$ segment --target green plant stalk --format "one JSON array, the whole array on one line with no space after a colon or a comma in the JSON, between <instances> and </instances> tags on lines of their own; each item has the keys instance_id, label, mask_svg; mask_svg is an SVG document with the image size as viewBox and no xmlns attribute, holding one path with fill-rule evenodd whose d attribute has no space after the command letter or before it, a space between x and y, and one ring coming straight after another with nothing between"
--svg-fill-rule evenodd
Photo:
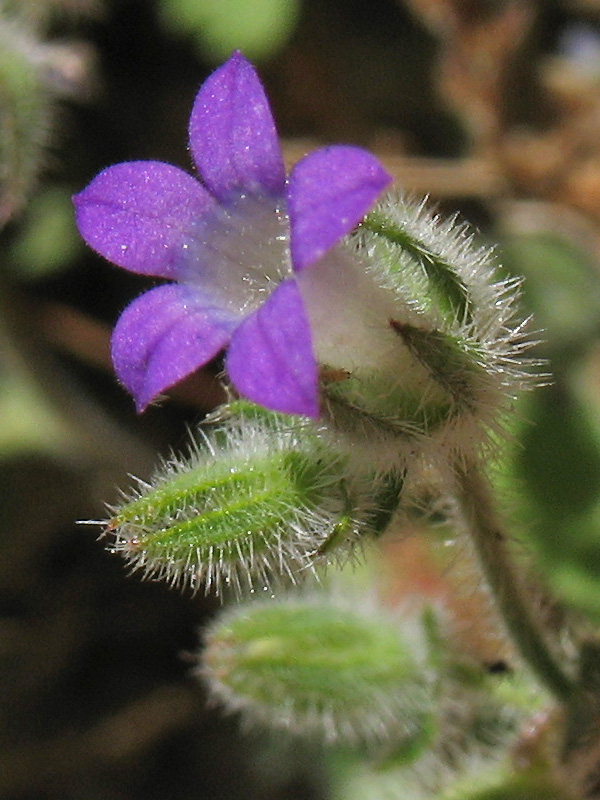
<instances>
[{"instance_id":1,"label":"green plant stalk","mask_svg":"<svg viewBox=\"0 0 600 800\"><path fill-rule=\"evenodd\" d=\"M566 703L571 699L577 685L560 663L540 625L523 588L520 576L515 569L508 545L508 541L495 511L489 484L480 467L467 466L458 470L459 499L467 526L486 579L510 637L523 658L540 682L559 702Z\"/></svg>"}]
</instances>

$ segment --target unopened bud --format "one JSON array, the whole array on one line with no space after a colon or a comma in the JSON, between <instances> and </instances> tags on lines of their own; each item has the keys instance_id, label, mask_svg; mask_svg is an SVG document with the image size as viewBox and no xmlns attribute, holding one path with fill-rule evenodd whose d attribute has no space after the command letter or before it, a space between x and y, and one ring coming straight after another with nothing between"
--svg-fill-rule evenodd
<instances>
[{"instance_id":1,"label":"unopened bud","mask_svg":"<svg viewBox=\"0 0 600 800\"><path fill-rule=\"evenodd\" d=\"M414 644L404 640L398 627L386 618L348 609L322 599L298 598L254 603L227 611L207 632L202 673L214 697L229 709L241 711L248 721L286 727L297 732L315 732L327 741L364 742L388 740L418 740L429 723L429 697L423 668L414 656Z\"/></svg>"}]
</instances>

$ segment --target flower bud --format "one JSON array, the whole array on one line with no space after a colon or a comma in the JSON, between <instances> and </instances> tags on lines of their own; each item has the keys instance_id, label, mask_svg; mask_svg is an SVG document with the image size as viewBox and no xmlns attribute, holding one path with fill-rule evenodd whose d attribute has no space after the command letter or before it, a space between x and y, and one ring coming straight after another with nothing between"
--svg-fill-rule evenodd
<instances>
[{"instance_id":1,"label":"flower bud","mask_svg":"<svg viewBox=\"0 0 600 800\"><path fill-rule=\"evenodd\" d=\"M22 208L35 182L44 159L44 146L48 141L49 121L49 103L39 64L43 46L25 31L24 26L5 19L0 19L0 95L2 99L2 124L0 128L0 173L2 177L0 188L0 227Z\"/></svg>"},{"instance_id":2,"label":"flower bud","mask_svg":"<svg viewBox=\"0 0 600 800\"><path fill-rule=\"evenodd\" d=\"M422 741L426 729L431 737L427 684L423 669L414 656L414 642L404 640L397 626L380 614L375 618L354 609L343 608L327 599L292 598L252 603L224 612L205 635L206 650L201 671L214 698L233 711L240 710L247 721L289 728L296 732L315 732L328 741L375 742L393 738L395 742Z\"/></svg>"},{"instance_id":3,"label":"flower bud","mask_svg":"<svg viewBox=\"0 0 600 800\"><path fill-rule=\"evenodd\" d=\"M297 575L321 560L328 560L331 552L346 552L368 528L368 523L383 519L381 508L375 506L363 483L347 471L346 459L321 442L307 420L294 419L262 410L255 416L228 419L193 447L189 459L175 459L163 464L149 484L141 482L135 494L115 509L107 530L114 535L113 551L120 552L134 568L170 582L218 592L231 585L237 593L258 586L268 588L273 575L284 575L295 581Z\"/></svg>"},{"instance_id":4,"label":"flower bud","mask_svg":"<svg viewBox=\"0 0 600 800\"><path fill-rule=\"evenodd\" d=\"M522 321L518 318L519 281L497 279L493 257L485 248L474 246L472 234L454 218L444 222L402 198L388 197L365 218L358 233L353 269L362 261L362 278L352 278L353 287L360 285L365 308L361 312L356 309L357 299L346 305L341 284L337 293L339 309L332 324L315 312L319 299L327 295L322 287L312 291L308 280L325 282L326 260L301 283L316 337L317 353L322 364L321 381L325 427L341 442L346 442L361 460L368 458L383 469L408 467L415 459L453 466L459 459L477 457L492 433L502 429L502 421L517 391L531 383L528 371L534 362L524 357L528 342ZM349 332L345 338L338 334L333 345L326 346L327 334L340 328ZM331 268L330 284L341 273Z\"/></svg>"}]
</instances>

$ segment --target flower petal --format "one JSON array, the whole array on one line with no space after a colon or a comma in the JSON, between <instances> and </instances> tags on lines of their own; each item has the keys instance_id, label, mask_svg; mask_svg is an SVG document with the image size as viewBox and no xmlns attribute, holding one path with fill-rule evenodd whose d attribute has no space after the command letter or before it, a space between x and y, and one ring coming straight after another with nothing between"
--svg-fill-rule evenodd
<instances>
[{"instance_id":1,"label":"flower petal","mask_svg":"<svg viewBox=\"0 0 600 800\"><path fill-rule=\"evenodd\" d=\"M285 172L275 125L265 93L254 68L240 53L236 51L229 60L212 74L201 87L194 103L189 126L190 147L196 164L206 185L219 200L228 204L244 193L282 195L284 190Z\"/></svg>"},{"instance_id":2,"label":"flower petal","mask_svg":"<svg viewBox=\"0 0 600 800\"><path fill-rule=\"evenodd\" d=\"M230 377L239 392L259 404L276 411L301 414L315 417L319 415L317 367L312 347L310 329L302 298L295 281L289 280L279 285L267 301L241 324L234 334L229 348L226 365Z\"/></svg>"},{"instance_id":3,"label":"flower petal","mask_svg":"<svg viewBox=\"0 0 600 800\"><path fill-rule=\"evenodd\" d=\"M303 159L295 166L290 176L288 191L288 206L291 230L291 250L294 269L298 271L314 262L356 226L369 210L383 189L393 180L373 155L359 148L346 146L334 146L316 151Z\"/></svg>"},{"instance_id":4,"label":"flower petal","mask_svg":"<svg viewBox=\"0 0 600 800\"><path fill-rule=\"evenodd\" d=\"M142 411L157 395L209 361L226 345L239 320L229 312L211 304L210 299L200 296L197 290L180 284L168 284L151 290L140 296L129 305L119 319L112 336L112 355L115 369L120 379L135 398L138 412Z\"/></svg>"},{"instance_id":5,"label":"flower petal","mask_svg":"<svg viewBox=\"0 0 600 800\"><path fill-rule=\"evenodd\" d=\"M189 232L198 218L216 203L200 182L180 169L162 162L138 161L118 164L104 170L80 193L73 198L79 231L88 244L111 262L134 272L168 278L176 276L179 254Z\"/></svg>"}]
</instances>

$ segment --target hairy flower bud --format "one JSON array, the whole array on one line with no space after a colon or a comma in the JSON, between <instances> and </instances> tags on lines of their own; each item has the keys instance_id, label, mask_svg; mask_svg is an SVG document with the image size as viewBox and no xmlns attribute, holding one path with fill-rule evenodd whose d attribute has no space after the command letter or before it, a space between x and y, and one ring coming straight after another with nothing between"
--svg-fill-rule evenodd
<instances>
[{"instance_id":1,"label":"hairy flower bud","mask_svg":"<svg viewBox=\"0 0 600 800\"><path fill-rule=\"evenodd\" d=\"M429 697L423 668L414 656L415 644L404 640L397 626L381 615L374 616L339 606L328 598L291 598L250 604L224 612L205 634L206 649L201 671L215 699L232 711L240 710L249 722L263 722L301 732L315 732L328 741L364 742L392 739L405 742L421 740L424 729L429 730Z\"/></svg>"},{"instance_id":2,"label":"hairy flower bud","mask_svg":"<svg viewBox=\"0 0 600 800\"><path fill-rule=\"evenodd\" d=\"M0 226L7 222L23 205L34 184L45 156L44 149L48 139L49 125L49 100L40 66L43 46L27 33L22 25L0 19L0 177Z\"/></svg>"},{"instance_id":3,"label":"hairy flower bud","mask_svg":"<svg viewBox=\"0 0 600 800\"><path fill-rule=\"evenodd\" d=\"M527 370L535 363L523 356L529 345L523 321L518 317L519 281L497 279L495 262L487 249L475 246L472 233L454 218L444 222L403 198L388 196L364 220L355 241L354 270L362 264L363 312L356 311L357 299L346 310L342 288L338 293L341 304L334 323L313 323L321 366L321 385L325 425L340 441L349 443L361 460L366 456L386 470L393 464L409 467L415 459L452 467L460 459L477 457L493 431L498 431L517 391L532 382ZM319 348L319 334L326 340L328 330L346 329L347 337L336 336L336 346ZM309 309L317 303L315 291L307 304Z\"/></svg>"},{"instance_id":4,"label":"hairy flower bud","mask_svg":"<svg viewBox=\"0 0 600 800\"><path fill-rule=\"evenodd\" d=\"M188 459L173 459L162 466L149 484L141 482L135 494L115 509L107 528L114 536L113 550L121 553L134 568L176 584L187 584L196 590L201 585L219 592L228 585L237 591L269 586L273 575L284 575L295 581L297 574L338 552L345 552L371 524L377 524L382 514L363 482L347 470L346 459L322 444L308 420L297 420L263 411L252 417L246 416L226 420L194 447Z\"/></svg>"}]
</instances>

